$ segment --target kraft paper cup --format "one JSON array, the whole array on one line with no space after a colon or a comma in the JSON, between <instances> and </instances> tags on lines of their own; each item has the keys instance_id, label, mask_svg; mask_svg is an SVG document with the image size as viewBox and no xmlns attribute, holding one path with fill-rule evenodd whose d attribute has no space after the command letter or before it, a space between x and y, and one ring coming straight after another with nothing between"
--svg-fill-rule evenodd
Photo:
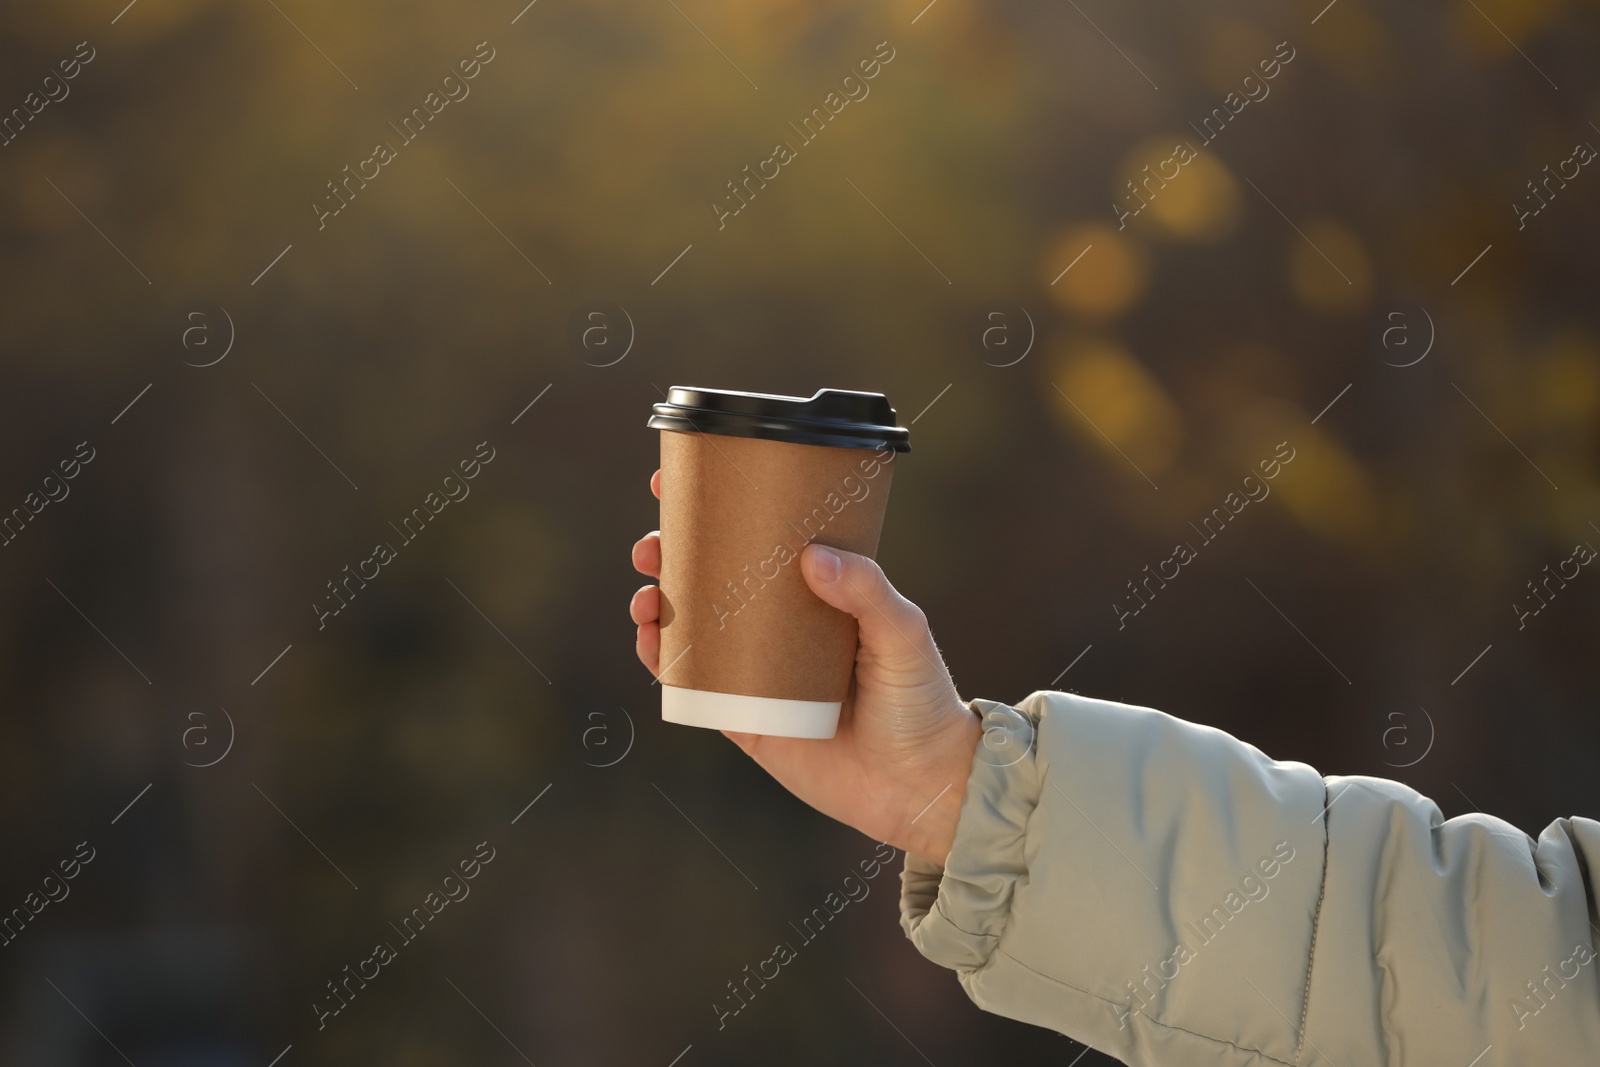
<instances>
[{"instance_id":1,"label":"kraft paper cup","mask_svg":"<svg viewBox=\"0 0 1600 1067\"><path fill-rule=\"evenodd\" d=\"M648 425L661 431L661 670L663 720L681 724L775 736L832 738L851 681L857 641L856 620L815 597L800 572L799 553L811 541L875 557L897 455L909 450L909 436L884 395L821 389L810 399L675 386L664 403L655 405Z\"/></svg>"}]
</instances>

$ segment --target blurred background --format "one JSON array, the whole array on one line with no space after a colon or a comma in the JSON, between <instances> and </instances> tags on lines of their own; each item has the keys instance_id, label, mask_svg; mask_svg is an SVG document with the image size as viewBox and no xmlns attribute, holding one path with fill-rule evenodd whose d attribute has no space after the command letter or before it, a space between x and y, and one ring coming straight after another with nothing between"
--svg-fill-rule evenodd
<instances>
[{"instance_id":1,"label":"blurred background","mask_svg":"<svg viewBox=\"0 0 1600 1067\"><path fill-rule=\"evenodd\" d=\"M1082 1045L981 1012L897 928L898 858L742 1012L719 1025L714 1005L877 847L797 803L716 733L661 724L658 691L632 654L630 544L656 525L649 407L674 383L806 394L824 385L887 392L913 437L896 479L880 556L897 585L927 610L963 695L1011 701L1050 687L1159 707L1330 773L1398 776L1454 815L1483 807L1534 833L1555 817L1598 814L1595 626L1600 580L1574 553L1600 541L1599 173L1585 162L1600 142L1600 8L1580 0L1428 0L1388 11L1365 0L1175 4L632 0L314 5L302 0L98 0L85 6L7 4L0 44L0 359L0 826L0 1030L6 1064L641 1064L1073 1062ZM1285 441L1294 458L1211 542L1199 527ZM397 927L476 852L494 856L412 941ZM1198 552L1152 599L1129 590L1181 542ZM445 476L487 454L464 499L442 499ZM382 941L398 951L365 986L347 980ZM745 182L783 142L795 155L766 183ZM420 506L432 519L409 541L398 524ZM812 142L794 128L816 108L828 121Z\"/></svg>"}]
</instances>

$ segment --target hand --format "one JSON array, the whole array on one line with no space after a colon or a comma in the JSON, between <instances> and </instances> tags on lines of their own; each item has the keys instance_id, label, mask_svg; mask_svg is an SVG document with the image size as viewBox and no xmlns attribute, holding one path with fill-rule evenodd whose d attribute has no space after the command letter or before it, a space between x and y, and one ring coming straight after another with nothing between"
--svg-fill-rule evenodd
<instances>
[{"instance_id":1,"label":"hand","mask_svg":"<svg viewBox=\"0 0 1600 1067\"><path fill-rule=\"evenodd\" d=\"M834 738L822 740L723 732L800 800L872 837L944 865L950 849L973 756L982 731L979 718L960 700L921 610L894 590L876 563L865 556L812 544L801 552L800 565L807 584L820 599L858 619L859 634L854 677ZM648 584L634 595L629 612L637 625L636 652L646 667L658 674L660 641L660 587ZM637 541L631 555L636 570L658 579L662 562L658 530ZM651 491L660 498L660 470L651 478Z\"/></svg>"}]
</instances>

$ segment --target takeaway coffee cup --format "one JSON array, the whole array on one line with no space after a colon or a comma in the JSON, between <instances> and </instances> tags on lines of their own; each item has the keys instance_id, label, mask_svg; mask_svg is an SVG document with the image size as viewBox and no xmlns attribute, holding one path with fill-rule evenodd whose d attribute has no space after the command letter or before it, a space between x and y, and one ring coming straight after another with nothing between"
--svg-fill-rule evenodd
<instances>
[{"instance_id":1,"label":"takeaway coffee cup","mask_svg":"<svg viewBox=\"0 0 1600 1067\"><path fill-rule=\"evenodd\" d=\"M675 386L647 423L661 432L661 671L663 720L682 724L778 736L832 738L851 679L857 640L856 620L812 594L800 571L799 552L811 541L873 557L877 548L897 453L909 452L909 430L896 425L896 413L882 394L824 389L807 398Z\"/></svg>"}]
</instances>

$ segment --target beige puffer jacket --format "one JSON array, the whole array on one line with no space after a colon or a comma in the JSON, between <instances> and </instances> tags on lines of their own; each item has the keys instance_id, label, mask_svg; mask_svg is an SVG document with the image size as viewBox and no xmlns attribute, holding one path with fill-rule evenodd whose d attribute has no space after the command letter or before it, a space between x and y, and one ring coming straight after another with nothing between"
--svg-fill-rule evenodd
<instances>
[{"instance_id":1,"label":"beige puffer jacket","mask_svg":"<svg viewBox=\"0 0 1600 1067\"><path fill-rule=\"evenodd\" d=\"M1600 822L1557 819L1535 841L1506 823L1478 813L1445 821L1434 803L1400 783L1365 777L1323 777L1306 764L1277 762L1223 732L1147 709L1053 692L1034 694L1017 707L972 701L985 723L946 868L909 854L902 878L902 926L924 956L956 971L972 1000L986 1010L1056 1030L1137 1067L1227 1067L1328 1064L1338 1067L1562 1067L1600 1064L1600 1007L1592 863L1600 858Z\"/></svg>"}]
</instances>

